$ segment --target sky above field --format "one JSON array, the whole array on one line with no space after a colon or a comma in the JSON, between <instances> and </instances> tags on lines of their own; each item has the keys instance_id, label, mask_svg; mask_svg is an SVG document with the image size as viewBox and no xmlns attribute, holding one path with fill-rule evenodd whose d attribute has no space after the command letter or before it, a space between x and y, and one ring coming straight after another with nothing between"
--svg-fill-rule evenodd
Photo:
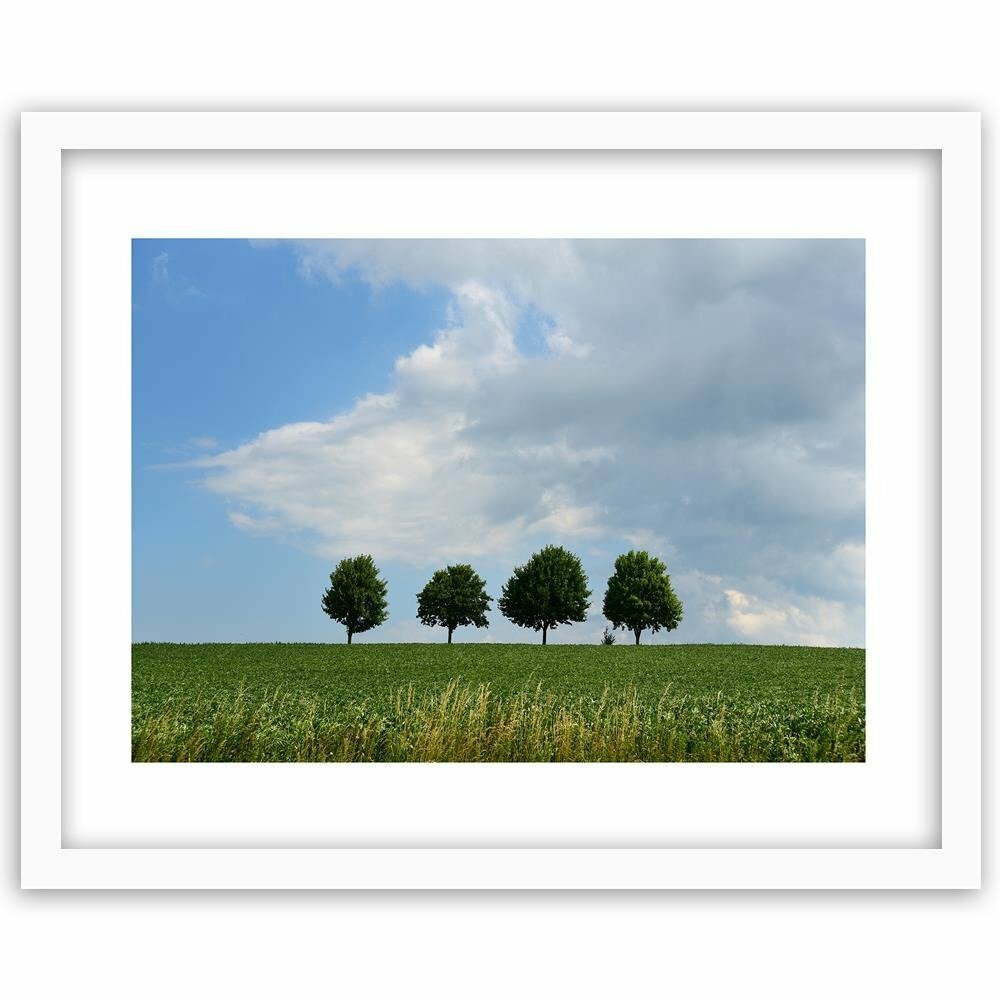
<instances>
[{"instance_id":1,"label":"sky above field","mask_svg":"<svg viewBox=\"0 0 1000 1000\"><path fill-rule=\"evenodd\" d=\"M600 605L616 554L639 547L663 557L686 613L678 629L643 641L864 645L864 242L852 240L456 240L312 241L138 240L133 242L133 634L136 641L343 641L343 628L323 615L319 601L333 565L346 554L371 553L389 584L390 619L355 641L444 641L446 630L425 628L416 618L416 595L435 568L471 561L496 599L512 568L546 543L561 543L581 555L593 593L589 620L550 632L551 642L595 642L605 627ZM488 629L460 629L455 641L538 641L538 635L512 626L494 608Z\"/></svg>"}]
</instances>

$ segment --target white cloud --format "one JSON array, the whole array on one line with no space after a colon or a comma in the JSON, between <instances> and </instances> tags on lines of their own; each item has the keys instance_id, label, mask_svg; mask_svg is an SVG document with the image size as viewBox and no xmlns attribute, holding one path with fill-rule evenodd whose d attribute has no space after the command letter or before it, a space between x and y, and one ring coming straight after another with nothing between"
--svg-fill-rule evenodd
<instances>
[{"instance_id":1,"label":"white cloud","mask_svg":"<svg viewBox=\"0 0 1000 1000\"><path fill-rule=\"evenodd\" d=\"M834 646L841 644L848 624L846 607L841 603L813 597L806 598L807 604L804 608L795 603L772 603L734 589L726 589L724 593L729 605L727 622L740 636L758 642L793 645Z\"/></svg>"},{"instance_id":2,"label":"white cloud","mask_svg":"<svg viewBox=\"0 0 1000 1000\"><path fill-rule=\"evenodd\" d=\"M556 330L546 334L545 341L550 350L557 356L573 357L582 359L587 357L593 350L593 346L589 344L579 344L562 331Z\"/></svg>"},{"instance_id":3,"label":"white cloud","mask_svg":"<svg viewBox=\"0 0 1000 1000\"><path fill-rule=\"evenodd\" d=\"M284 523L281 518L253 516L243 511L232 510L227 513L229 521L236 527L253 534L268 535L281 534L284 528Z\"/></svg>"},{"instance_id":4,"label":"white cloud","mask_svg":"<svg viewBox=\"0 0 1000 1000\"><path fill-rule=\"evenodd\" d=\"M235 503L249 505L264 513L259 518L242 510L230 514L231 522L246 530L309 535L322 553L336 558L351 550L370 551L378 556L421 564L440 559L505 554L526 539L591 537L602 532L600 507L575 500L576 470L611 460L609 448L574 448L565 438L482 448L467 436L479 418L481 386L515 378L524 361L513 340L517 313L502 294L469 282L456 288L450 323L427 344L396 361L396 390L362 398L351 410L327 422L292 424L266 432L241 447L197 462L211 472L205 485Z\"/></svg>"},{"instance_id":5,"label":"white cloud","mask_svg":"<svg viewBox=\"0 0 1000 1000\"><path fill-rule=\"evenodd\" d=\"M419 346L410 354L398 359L395 366L396 373L412 383L413 387L427 391L462 388L475 388L484 376L492 374L505 375L515 373L524 361L515 343L516 309L502 293L472 281L466 281L455 289L455 301L449 309L450 324L436 334L432 344Z\"/></svg>"}]
</instances>

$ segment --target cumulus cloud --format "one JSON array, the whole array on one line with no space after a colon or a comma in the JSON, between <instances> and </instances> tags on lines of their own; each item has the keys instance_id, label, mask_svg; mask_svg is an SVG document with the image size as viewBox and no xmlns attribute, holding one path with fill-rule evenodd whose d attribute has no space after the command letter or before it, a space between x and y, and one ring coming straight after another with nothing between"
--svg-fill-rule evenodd
<instances>
[{"instance_id":1,"label":"cumulus cloud","mask_svg":"<svg viewBox=\"0 0 1000 1000\"><path fill-rule=\"evenodd\" d=\"M451 293L448 314L422 345L395 360L390 392L366 396L328 421L269 428L240 447L198 460L209 488L229 501L232 521L240 529L302 540L331 559L355 550L423 567L448 559L485 557L513 564L546 540L581 545L602 572L623 544L661 553L686 588L686 638L863 644L864 526L864 245L857 241L526 240L311 241L294 245L298 267L305 280L444 287ZM528 313L544 318L541 353L521 342L521 323Z\"/></svg>"},{"instance_id":2,"label":"cumulus cloud","mask_svg":"<svg viewBox=\"0 0 1000 1000\"><path fill-rule=\"evenodd\" d=\"M546 334L545 341L552 353L558 356L566 356L580 358L585 358L592 352L593 346L589 344L579 344L561 330L554 330Z\"/></svg>"},{"instance_id":3,"label":"cumulus cloud","mask_svg":"<svg viewBox=\"0 0 1000 1000\"><path fill-rule=\"evenodd\" d=\"M612 449L573 446L565 434L537 439L530 435L485 448L475 443L475 427L489 405L484 389L515 378L527 363L513 340L517 313L504 295L470 281L456 287L448 323L427 343L395 362L396 391L365 396L349 411L327 422L293 424L267 431L239 448L199 461L213 473L205 481L210 489L263 513L259 517L242 510L230 516L234 524L248 530L307 534L322 553L335 557L355 548L411 563L508 553L522 542L552 537L568 541L601 533L603 511L596 505L580 501L587 469L613 460Z\"/></svg>"},{"instance_id":4,"label":"cumulus cloud","mask_svg":"<svg viewBox=\"0 0 1000 1000\"><path fill-rule=\"evenodd\" d=\"M847 626L847 610L843 603L812 597L805 598L806 607L801 607L796 603L781 603L769 602L734 589L726 589L725 594L729 606L727 622L740 635L752 641L821 646L834 646L839 644Z\"/></svg>"}]
</instances>

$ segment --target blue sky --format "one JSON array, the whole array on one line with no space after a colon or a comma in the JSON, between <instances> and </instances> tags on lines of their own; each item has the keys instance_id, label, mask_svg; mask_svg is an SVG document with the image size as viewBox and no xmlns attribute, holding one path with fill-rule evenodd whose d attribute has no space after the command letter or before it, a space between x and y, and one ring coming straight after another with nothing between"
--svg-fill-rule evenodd
<instances>
[{"instance_id":1,"label":"blue sky","mask_svg":"<svg viewBox=\"0 0 1000 1000\"><path fill-rule=\"evenodd\" d=\"M329 572L340 556L371 551L390 584L390 620L357 641L442 641L445 631L425 629L415 618L415 594L436 567L471 560L496 598L511 568L547 542L560 542L582 555L595 603L587 623L558 629L551 641L593 642L605 626L599 605L617 553L639 546L664 556L686 613L678 631L649 641L734 641L864 645L864 246L862 241L501 241L316 241L136 240L133 244L133 635L139 641L342 641L342 631L318 606ZM460 629L458 641L536 641L494 613L489 630Z\"/></svg>"}]
</instances>

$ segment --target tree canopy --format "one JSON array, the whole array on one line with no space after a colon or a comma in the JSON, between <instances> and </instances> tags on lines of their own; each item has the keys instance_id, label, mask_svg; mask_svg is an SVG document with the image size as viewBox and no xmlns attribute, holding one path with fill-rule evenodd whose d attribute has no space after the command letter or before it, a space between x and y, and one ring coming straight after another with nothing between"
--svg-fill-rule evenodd
<instances>
[{"instance_id":1,"label":"tree canopy","mask_svg":"<svg viewBox=\"0 0 1000 1000\"><path fill-rule=\"evenodd\" d=\"M345 626L349 645L354 635L369 630L383 623L388 617L386 596L387 584L379 575L379 571L370 555L360 555L341 560L330 575L330 585L324 593L322 600L322 609L329 617Z\"/></svg>"},{"instance_id":2,"label":"tree canopy","mask_svg":"<svg viewBox=\"0 0 1000 1000\"><path fill-rule=\"evenodd\" d=\"M448 631L448 644L452 642L453 632L457 627L471 625L478 627L488 627L486 613L490 608L491 599L486 593L484 580L467 564L458 564L436 571L418 595L418 605L417 616L425 625L446 627Z\"/></svg>"},{"instance_id":3,"label":"tree canopy","mask_svg":"<svg viewBox=\"0 0 1000 1000\"><path fill-rule=\"evenodd\" d=\"M635 644L639 644L641 633L647 629L657 632L662 628L669 631L677 627L683 615L683 606L673 591L665 563L645 551L632 551L617 557L615 564L615 571L609 581L603 604L603 613L615 629L626 629L635 635Z\"/></svg>"},{"instance_id":4,"label":"tree canopy","mask_svg":"<svg viewBox=\"0 0 1000 1000\"><path fill-rule=\"evenodd\" d=\"M579 558L560 546L549 545L533 555L523 566L517 566L502 590L498 605L503 615L515 624L542 632L542 644L546 644L548 629L555 629L558 625L585 621L588 611L590 594L587 578Z\"/></svg>"}]
</instances>

